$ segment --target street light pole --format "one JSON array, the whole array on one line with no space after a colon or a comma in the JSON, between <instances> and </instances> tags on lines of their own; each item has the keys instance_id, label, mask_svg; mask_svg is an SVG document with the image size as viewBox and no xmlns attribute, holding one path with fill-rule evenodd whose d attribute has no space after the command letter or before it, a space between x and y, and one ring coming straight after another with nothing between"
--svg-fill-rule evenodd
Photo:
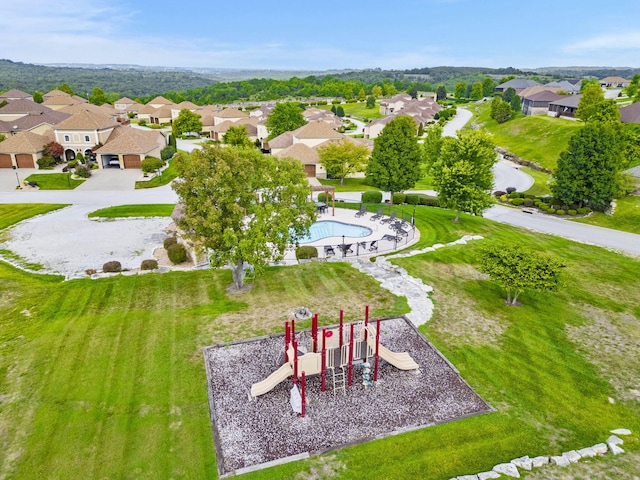
<instances>
[{"instance_id":1,"label":"street light pole","mask_svg":"<svg viewBox=\"0 0 640 480\"><path fill-rule=\"evenodd\" d=\"M416 205L413 206L412 224L413 225L415 226L415 217Z\"/></svg>"},{"instance_id":2,"label":"street light pole","mask_svg":"<svg viewBox=\"0 0 640 480\"><path fill-rule=\"evenodd\" d=\"M17 187L20 188L21 188L20 180L18 175L17 168L14 164L12 167L12 168L15 172L17 183Z\"/></svg>"}]
</instances>

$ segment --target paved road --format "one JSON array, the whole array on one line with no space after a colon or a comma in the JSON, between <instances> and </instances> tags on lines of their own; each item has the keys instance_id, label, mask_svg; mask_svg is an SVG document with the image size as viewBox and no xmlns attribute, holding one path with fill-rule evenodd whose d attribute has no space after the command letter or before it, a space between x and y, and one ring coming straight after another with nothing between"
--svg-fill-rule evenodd
<instances>
[{"instance_id":1,"label":"paved road","mask_svg":"<svg viewBox=\"0 0 640 480\"><path fill-rule=\"evenodd\" d=\"M533 231L551 234L584 243L600 246L640 257L640 235L579 223L541 214L530 214L524 213L519 209L495 205L484 213L484 217L498 222L528 229Z\"/></svg>"}]
</instances>

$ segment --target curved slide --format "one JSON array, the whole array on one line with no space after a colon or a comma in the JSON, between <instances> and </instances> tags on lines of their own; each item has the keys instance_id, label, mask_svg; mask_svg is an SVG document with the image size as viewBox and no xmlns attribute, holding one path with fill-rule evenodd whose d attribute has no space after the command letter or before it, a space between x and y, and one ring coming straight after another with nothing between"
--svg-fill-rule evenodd
<instances>
[{"instance_id":1,"label":"curved slide","mask_svg":"<svg viewBox=\"0 0 640 480\"><path fill-rule=\"evenodd\" d=\"M287 378L293 375L293 370L289 363L286 363L272 373L265 379L252 385L250 395L254 398L270 391Z\"/></svg>"},{"instance_id":2,"label":"curved slide","mask_svg":"<svg viewBox=\"0 0 640 480\"><path fill-rule=\"evenodd\" d=\"M417 369L420 367L407 352L393 352L379 343L378 350L379 357L383 359L395 367L401 370L412 370ZM367 342L375 353L375 330L369 325L367 329L369 333L367 336Z\"/></svg>"}]
</instances>

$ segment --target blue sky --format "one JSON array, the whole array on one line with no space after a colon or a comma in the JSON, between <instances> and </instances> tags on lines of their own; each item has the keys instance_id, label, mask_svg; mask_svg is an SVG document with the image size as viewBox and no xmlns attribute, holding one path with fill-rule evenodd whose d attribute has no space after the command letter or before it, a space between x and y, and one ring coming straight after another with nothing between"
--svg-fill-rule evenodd
<instances>
[{"instance_id":1,"label":"blue sky","mask_svg":"<svg viewBox=\"0 0 640 480\"><path fill-rule=\"evenodd\" d=\"M325 0L320 2L297 1L163 0L18 0L3 3L0 16L0 57L27 63L112 63L157 66L311 70L361 68L402 69L445 65L530 68L548 66L589 66L640 67L640 0L621 0L609 3L590 0L571 0L524 2L500 0L346 1Z\"/></svg>"}]
</instances>

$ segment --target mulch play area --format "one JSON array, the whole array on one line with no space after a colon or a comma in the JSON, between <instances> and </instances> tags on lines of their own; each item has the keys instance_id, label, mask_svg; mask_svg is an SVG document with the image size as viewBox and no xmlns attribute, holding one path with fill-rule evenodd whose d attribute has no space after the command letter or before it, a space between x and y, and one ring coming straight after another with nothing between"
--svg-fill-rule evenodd
<instances>
[{"instance_id":1,"label":"mulch play area","mask_svg":"<svg viewBox=\"0 0 640 480\"><path fill-rule=\"evenodd\" d=\"M326 373L326 391L322 393L320 375L308 376L306 380L306 409L304 418L293 412L290 402L291 378L282 382L270 391L252 400L250 396L251 385L266 378L284 364L284 335L275 335L229 344L205 347L204 354L207 373L210 409L219 476L227 476L383 437L491 411L491 407L469 387L454 368L404 316L381 320L380 344L394 352L407 352L419 366L418 370L400 370L380 358L377 382L371 387L364 387L362 366L356 363L353 368L353 385L346 387L346 395L340 391L334 395L331 373ZM299 346L310 345L310 330L295 333Z\"/></svg>"}]
</instances>

